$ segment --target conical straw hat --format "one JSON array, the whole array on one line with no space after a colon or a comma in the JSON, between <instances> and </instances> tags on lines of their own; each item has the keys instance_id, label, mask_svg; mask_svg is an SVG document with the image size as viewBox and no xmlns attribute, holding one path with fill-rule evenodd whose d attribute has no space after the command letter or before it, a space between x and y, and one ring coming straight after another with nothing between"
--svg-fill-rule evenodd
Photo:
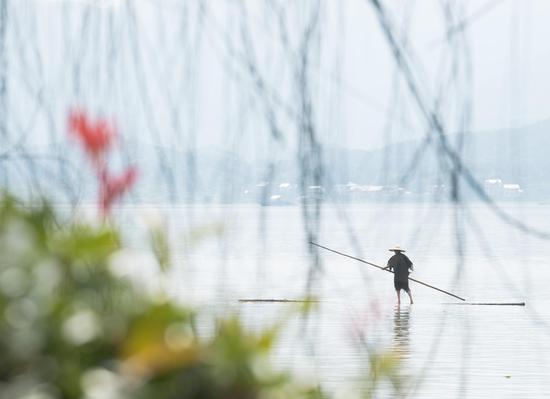
<instances>
[{"instance_id":1,"label":"conical straw hat","mask_svg":"<svg viewBox=\"0 0 550 399\"><path fill-rule=\"evenodd\" d=\"M395 247L389 249L389 251L393 251L406 252L406 251L399 246L397 245L393 246Z\"/></svg>"}]
</instances>

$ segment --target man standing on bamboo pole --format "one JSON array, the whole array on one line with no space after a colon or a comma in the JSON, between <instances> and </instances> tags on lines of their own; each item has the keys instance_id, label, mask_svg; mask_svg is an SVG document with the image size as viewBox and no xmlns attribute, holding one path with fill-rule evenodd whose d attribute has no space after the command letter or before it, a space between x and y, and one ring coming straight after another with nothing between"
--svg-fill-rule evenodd
<instances>
[{"instance_id":1,"label":"man standing on bamboo pole","mask_svg":"<svg viewBox=\"0 0 550 399\"><path fill-rule=\"evenodd\" d=\"M408 281L409 270L413 270L413 264L407 256L402 253L406 251L397 246L392 247L388 251L393 251L394 255L389 259L387 265L384 269L393 270L394 274L394 286L397 294L398 304L400 306L400 290L403 289L408 295L410 300L410 304L413 304L413 301Z\"/></svg>"}]
</instances>

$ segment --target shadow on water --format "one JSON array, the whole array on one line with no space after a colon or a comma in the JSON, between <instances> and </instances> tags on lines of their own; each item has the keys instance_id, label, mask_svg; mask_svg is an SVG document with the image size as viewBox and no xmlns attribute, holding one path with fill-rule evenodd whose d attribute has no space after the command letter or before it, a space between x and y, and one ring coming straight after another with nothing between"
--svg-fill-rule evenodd
<instances>
[{"instance_id":1,"label":"shadow on water","mask_svg":"<svg viewBox=\"0 0 550 399\"><path fill-rule=\"evenodd\" d=\"M396 353L398 353L400 358L405 359L409 359L410 350L409 346L410 328L410 318L411 306L404 306L396 305L394 311L394 327L393 347Z\"/></svg>"}]
</instances>

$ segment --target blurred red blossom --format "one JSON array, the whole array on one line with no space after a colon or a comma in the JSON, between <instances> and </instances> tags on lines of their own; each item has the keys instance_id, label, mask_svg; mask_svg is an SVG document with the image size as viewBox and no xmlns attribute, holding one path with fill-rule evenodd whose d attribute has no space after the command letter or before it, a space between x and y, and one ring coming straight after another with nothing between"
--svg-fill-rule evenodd
<instances>
[{"instance_id":1,"label":"blurred red blossom","mask_svg":"<svg viewBox=\"0 0 550 399\"><path fill-rule=\"evenodd\" d=\"M106 172L100 181L100 205L103 213L109 215L112 204L128 190L133 186L137 176L137 169L134 167L130 167L124 171L123 174L117 177L111 176Z\"/></svg>"},{"instance_id":2,"label":"blurred red blossom","mask_svg":"<svg viewBox=\"0 0 550 399\"><path fill-rule=\"evenodd\" d=\"M99 204L102 214L105 216L109 214L113 204L117 200L127 191L133 186L137 176L137 168L133 166L129 167L119 176L115 176L110 173L105 157L106 153L110 150L117 135L113 124L103 119L92 120L85 112L79 109L69 111L68 121L69 133L79 139L85 151L91 159L99 184Z\"/></svg>"},{"instance_id":3,"label":"blurred red blossom","mask_svg":"<svg viewBox=\"0 0 550 399\"><path fill-rule=\"evenodd\" d=\"M105 119L100 119L93 121L86 115L84 111L76 109L69 112L69 131L81 141L87 153L91 156L94 161L96 160L111 147L113 142L116 137L116 133L113 125L108 123Z\"/></svg>"}]
</instances>

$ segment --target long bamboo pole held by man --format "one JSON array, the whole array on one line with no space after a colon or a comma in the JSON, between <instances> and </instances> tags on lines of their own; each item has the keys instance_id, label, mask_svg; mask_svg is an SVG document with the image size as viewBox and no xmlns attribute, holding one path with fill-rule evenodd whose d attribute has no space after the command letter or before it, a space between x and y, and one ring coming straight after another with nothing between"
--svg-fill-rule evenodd
<instances>
[{"instance_id":1,"label":"long bamboo pole held by man","mask_svg":"<svg viewBox=\"0 0 550 399\"><path fill-rule=\"evenodd\" d=\"M394 272L387 269L383 267L367 261L335 250L329 248L313 242L310 242L310 244L326 250L358 261L388 272L393 274ZM446 294L465 302L465 299L452 293L436 287L410 277L408 279L417 283Z\"/></svg>"}]
</instances>

